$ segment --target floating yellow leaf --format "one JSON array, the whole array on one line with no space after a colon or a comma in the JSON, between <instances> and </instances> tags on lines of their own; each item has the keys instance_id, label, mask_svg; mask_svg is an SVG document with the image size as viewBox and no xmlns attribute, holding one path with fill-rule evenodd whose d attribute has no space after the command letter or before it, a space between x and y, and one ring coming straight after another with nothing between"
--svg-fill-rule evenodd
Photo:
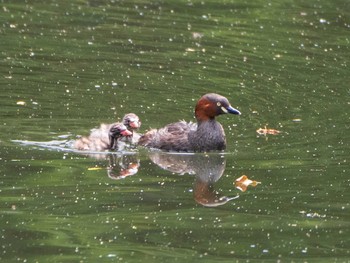
<instances>
[{"instance_id":1,"label":"floating yellow leaf","mask_svg":"<svg viewBox=\"0 0 350 263\"><path fill-rule=\"evenodd\" d=\"M99 167L91 167L87 169L90 171L92 171L104 169L105 168Z\"/></svg>"},{"instance_id":2,"label":"floating yellow leaf","mask_svg":"<svg viewBox=\"0 0 350 263\"><path fill-rule=\"evenodd\" d=\"M246 191L248 186L250 186L250 185L254 187L261 183L261 182L250 180L246 175L242 175L242 176L237 179L236 179L235 183L235 187L241 191L244 192Z\"/></svg>"}]
</instances>

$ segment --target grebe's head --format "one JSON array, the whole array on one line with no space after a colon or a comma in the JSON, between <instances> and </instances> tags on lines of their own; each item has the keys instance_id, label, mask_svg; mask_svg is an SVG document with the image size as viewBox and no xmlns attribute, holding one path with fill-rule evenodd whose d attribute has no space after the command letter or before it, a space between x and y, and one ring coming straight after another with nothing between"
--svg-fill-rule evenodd
<instances>
[{"instance_id":1,"label":"grebe's head","mask_svg":"<svg viewBox=\"0 0 350 263\"><path fill-rule=\"evenodd\" d=\"M125 126L130 130L136 130L141 127L141 122L136 114L132 113L129 113L124 116L122 121Z\"/></svg>"},{"instance_id":2,"label":"grebe's head","mask_svg":"<svg viewBox=\"0 0 350 263\"><path fill-rule=\"evenodd\" d=\"M229 102L226 98L218 94L212 93L208 93L201 97L199 101L197 103L195 110L195 115L197 119L197 120L202 121L215 118L217 116L223 114L227 114L227 113L239 115L241 114L240 111L232 107Z\"/></svg>"},{"instance_id":3,"label":"grebe's head","mask_svg":"<svg viewBox=\"0 0 350 263\"><path fill-rule=\"evenodd\" d=\"M117 147L117 140L121 138L121 137L125 137L132 136L132 132L128 130L126 126L124 124L120 123L116 123L112 125L109 131L109 137L110 145L110 149L115 149L113 148Z\"/></svg>"}]
</instances>

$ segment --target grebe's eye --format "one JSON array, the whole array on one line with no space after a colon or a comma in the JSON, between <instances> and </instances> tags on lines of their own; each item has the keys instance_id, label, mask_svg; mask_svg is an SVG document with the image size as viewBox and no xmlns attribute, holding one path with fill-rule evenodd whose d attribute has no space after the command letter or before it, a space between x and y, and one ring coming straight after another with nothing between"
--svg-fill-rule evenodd
<instances>
[{"instance_id":1,"label":"grebe's eye","mask_svg":"<svg viewBox=\"0 0 350 263\"><path fill-rule=\"evenodd\" d=\"M220 107L221 107L221 102L217 102L217 106Z\"/></svg>"}]
</instances>

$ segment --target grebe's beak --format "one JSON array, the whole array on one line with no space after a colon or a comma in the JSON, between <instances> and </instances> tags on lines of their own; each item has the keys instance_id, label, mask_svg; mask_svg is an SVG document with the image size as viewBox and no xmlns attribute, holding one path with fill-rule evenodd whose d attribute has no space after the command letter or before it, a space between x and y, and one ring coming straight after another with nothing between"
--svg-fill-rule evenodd
<instances>
[{"instance_id":1,"label":"grebe's beak","mask_svg":"<svg viewBox=\"0 0 350 263\"><path fill-rule=\"evenodd\" d=\"M226 113L234 114L239 115L241 115L241 112L240 111L236 109L231 106L227 106L229 107L222 107L222 110Z\"/></svg>"}]
</instances>

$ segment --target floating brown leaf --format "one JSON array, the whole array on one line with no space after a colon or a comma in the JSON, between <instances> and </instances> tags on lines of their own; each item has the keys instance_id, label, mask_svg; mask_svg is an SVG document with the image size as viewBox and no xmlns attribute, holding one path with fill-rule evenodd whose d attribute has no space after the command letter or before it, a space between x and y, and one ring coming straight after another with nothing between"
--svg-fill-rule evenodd
<instances>
[{"instance_id":1,"label":"floating brown leaf","mask_svg":"<svg viewBox=\"0 0 350 263\"><path fill-rule=\"evenodd\" d=\"M275 135L279 135L277 134L281 133L281 131L274 129L268 129L266 125L264 128L259 128L256 132L260 135L264 135L266 136L268 134Z\"/></svg>"},{"instance_id":2,"label":"floating brown leaf","mask_svg":"<svg viewBox=\"0 0 350 263\"><path fill-rule=\"evenodd\" d=\"M252 186L254 187L261 183L261 182L250 180L246 175L242 175L242 176L237 179L236 179L235 183L235 187L241 191L244 192L247 190L248 186Z\"/></svg>"}]
</instances>

